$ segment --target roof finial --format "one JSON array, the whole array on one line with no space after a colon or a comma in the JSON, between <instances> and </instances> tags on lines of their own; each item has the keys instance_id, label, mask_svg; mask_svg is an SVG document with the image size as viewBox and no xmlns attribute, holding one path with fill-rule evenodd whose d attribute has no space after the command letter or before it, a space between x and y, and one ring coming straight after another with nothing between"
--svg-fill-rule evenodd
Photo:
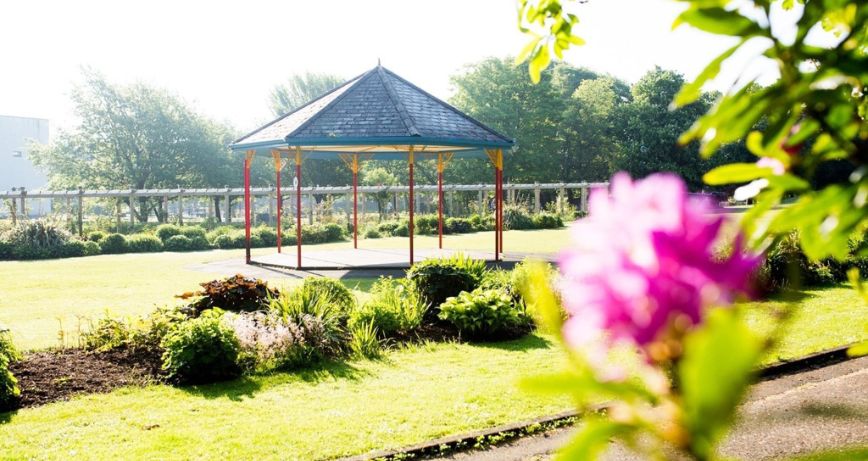
<instances>
[{"instance_id":1,"label":"roof finial","mask_svg":"<svg viewBox=\"0 0 868 461\"><path fill-rule=\"evenodd\" d=\"M379 57L378 58L378 62L377 66L380 67L381 67L381 61Z\"/></svg>"}]
</instances>

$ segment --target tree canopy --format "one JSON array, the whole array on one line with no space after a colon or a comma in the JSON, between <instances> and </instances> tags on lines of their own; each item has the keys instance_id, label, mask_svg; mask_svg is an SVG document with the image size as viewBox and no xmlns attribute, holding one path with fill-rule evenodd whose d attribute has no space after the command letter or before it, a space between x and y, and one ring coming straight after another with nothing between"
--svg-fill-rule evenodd
<instances>
[{"instance_id":1,"label":"tree canopy","mask_svg":"<svg viewBox=\"0 0 868 461\"><path fill-rule=\"evenodd\" d=\"M277 85L272 91L269 98L272 112L276 117L288 113L335 88L346 80L342 77L332 74L307 72L290 76L285 83Z\"/></svg>"}]
</instances>

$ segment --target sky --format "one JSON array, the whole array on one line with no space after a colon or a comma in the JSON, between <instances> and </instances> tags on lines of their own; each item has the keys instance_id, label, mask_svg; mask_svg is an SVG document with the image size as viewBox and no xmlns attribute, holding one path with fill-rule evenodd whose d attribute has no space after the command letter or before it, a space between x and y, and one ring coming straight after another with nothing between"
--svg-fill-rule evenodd
<instances>
[{"instance_id":1,"label":"sky","mask_svg":"<svg viewBox=\"0 0 868 461\"><path fill-rule=\"evenodd\" d=\"M453 93L449 76L486 57L516 55L528 40L516 28L516 3L512 0L422 0L210 1L153 0L144 2L77 0L72 1L29 0L0 2L0 114L48 118L53 130L75 128L76 120L69 96L75 83L81 81L81 67L93 68L115 83L141 82L167 88L207 116L230 123L245 132L271 119L268 96L272 88L294 73L309 71L333 73L349 78L372 68L379 58L384 66L444 100ZM684 27L672 31L670 25L682 6L671 0L592 0L574 9L581 19L577 32L589 43L566 54L565 61L634 82L655 65L679 71L692 79L710 59L733 42Z\"/></svg>"}]
</instances>

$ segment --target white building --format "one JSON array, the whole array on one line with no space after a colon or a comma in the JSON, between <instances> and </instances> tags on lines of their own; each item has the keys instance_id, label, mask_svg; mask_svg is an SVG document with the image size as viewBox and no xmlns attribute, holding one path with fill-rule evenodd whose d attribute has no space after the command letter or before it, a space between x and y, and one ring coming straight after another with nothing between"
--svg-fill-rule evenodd
<instances>
[{"instance_id":1,"label":"white building","mask_svg":"<svg viewBox=\"0 0 868 461\"><path fill-rule=\"evenodd\" d=\"M5 191L18 190L23 187L27 190L41 189L47 182L47 177L33 165L28 156L27 146L32 142L46 144L49 140L49 121L45 119L0 115L0 189ZM27 202L28 214L32 216L42 215L50 210L50 201L44 200L33 200ZM8 211L5 206L0 211L0 215L5 215Z\"/></svg>"}]
</instances>

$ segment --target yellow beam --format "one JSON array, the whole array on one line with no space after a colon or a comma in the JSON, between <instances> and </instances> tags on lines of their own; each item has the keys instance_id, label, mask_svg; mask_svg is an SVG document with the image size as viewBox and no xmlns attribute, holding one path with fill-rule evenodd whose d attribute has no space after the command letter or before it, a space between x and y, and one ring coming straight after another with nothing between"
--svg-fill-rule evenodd
<instances>
[{"instance_id":1,"label":"yellow beam","mask_svg":"<svg viewBox=\"0 0 868 461\"><path fill-rule=\"evenodd\" d=\"M281 154L279 150L275 149L271 151L274 163L275 171L279 172L283 169L284 165L281 158Z\"/></svg>"}]
</instances>

